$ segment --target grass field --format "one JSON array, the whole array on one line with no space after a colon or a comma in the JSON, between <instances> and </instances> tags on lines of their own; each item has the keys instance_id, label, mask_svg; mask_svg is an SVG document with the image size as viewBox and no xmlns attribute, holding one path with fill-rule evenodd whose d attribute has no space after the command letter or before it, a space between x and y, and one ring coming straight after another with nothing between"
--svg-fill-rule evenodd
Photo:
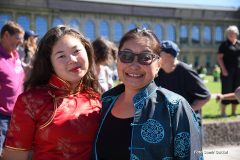
<instances>
[{"instance_id":1,"label":"grass field","mask_svg":"<svg viewBox=\"0 0 240 160\"><path fill-rule=\"evenodd\" d=\"M235 117L229 115L231 115L231 106L229 105L228 104L226 112L229 117L227 118L221 118L220 115L220 110L219 103L217 103L215 99L211 99L203 108L202 110L202 114L204 119L204 121L210 121L214 120L225 121L231 119L229 120L239 119L239 117ZM221 91L221 86L220 82L213 82L212 76L206 76L205 79L206 83L205 83L207 87L211 93L211 94L220 93ZM238 105L237 112L240 116L240 105Z\"/></svg>"}]
</instances>

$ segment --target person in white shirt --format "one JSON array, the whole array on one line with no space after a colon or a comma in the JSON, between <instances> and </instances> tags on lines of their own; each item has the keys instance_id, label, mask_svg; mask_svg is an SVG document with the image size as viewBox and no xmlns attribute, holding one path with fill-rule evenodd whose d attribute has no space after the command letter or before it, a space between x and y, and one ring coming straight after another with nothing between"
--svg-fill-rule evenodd
<instances>
[{"instance_id":1,"label":"person in white shirt","mask_svg":"<svg viewBox=\"0 0 240 160\"><path fill-rule=\"evenodd\" d=\"M113 86L113 72L110 68L109 65L110 65L114 62L113 53L113 47L114 47L113 43L103 38L97 38L96 40L92 42L92 43L94 50L96 67L98 78L98 80L102 88L102 92L104 92L112 88Z\"/></svg>"}]
</instances>

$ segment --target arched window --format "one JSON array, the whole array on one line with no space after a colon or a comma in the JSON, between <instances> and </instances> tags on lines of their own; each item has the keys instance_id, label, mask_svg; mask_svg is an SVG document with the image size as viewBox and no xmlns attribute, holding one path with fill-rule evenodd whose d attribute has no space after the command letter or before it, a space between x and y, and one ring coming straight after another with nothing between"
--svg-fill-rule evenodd
<instances>
[{"instance_id":1,"label":"arched window","mask_svg":"<svg viewBox=\"0 0 240 160\"><path fill-rule=\"evenodd\" d=\"M181 25L180 28L180 43L187 43L188 41L188 30L186 25Z\"/></svg>"},{"instance_id":2,"label":"arched window","mask_svg":"<svg viewBox=\"0 0 240 160\"><path fill-rule=\"evenodd\" d=\"M22 26L24 30L30 30L30 21L28 17L26 16L22 16L24 15L20 16L17 18L17 23L21 25Z\"/></svg>"},{"instance_id":3,"label":"arched window","mask_svg":"<svg viewBox=\"0 0 240 160\"><path fill-rule=\"evenodd\" d=\"M144 29L150 29L150 25L147 23L143 23L142 25L142 29L146 28Z\"/></svg>"},{"instance_id":4,"label":"arched window","mask_svg":"<svg viewBox=\"0 0 240 160\"><path fill-rule=\"evenodd\" d=\"M76 19L71 19L69 23L69 26L77 30L79 30L80 25L78 20Z\"/></svg>"},{"instance_id":5,"label":"arched window","mask_svg":"<svg viewBox=\"0 0 240 160\"><path fill-rule=\"evenodd\" d=\"M100 36L105 37L103 38L109 39L109 24L105 21L101 21L100 24Z\"/></svg>"},{"instance_id":6,"label":"arched window","mask_svg":"<svg viewBox=\"0 0 240 160\"><path fill-rule=\"evenodd\" d=\"M204 43L207 44L211 43L211 30L209 26L205 26L204 29Z\"/></svg>"},{"instance_id":7,"label":"arched window","mask_svg":"<svg viewBox=\"0 0 240 160\"><path fill-rule=\"evenodd\" d=\"M13 18L8 14L0 13L0 31L1 29L2 28L4 24L7 24L5 23Z\"/></svg>"},{"instance_id":8,"label":"arched window","mask_svg":"<svg viewBox=\"0 0 240 160\"><path fill-rule=\"evenodd\" d=\"M53 27L64 24L63 20L60 18L54 18L52 22L52 27Z\"/></svg>"},{"instance_id":9,"label":"arched window","mask_svg":"<svg viewBox=\"0 0 240 160\"><path fill-rule=\"evenodd\" d=\"M123 34L123 26L120 22L116 22L114 25L114 36L113 34L114 37L113 38L114 42L118 43L120 40Z\"/></svg>"},{"instance_id":10,"label":"arched window","mask_svg":"<svg viewBox=\"0 0 240 160\"><path fill-rule=\"evenodd\" d=\"M200 41L200 34L199 27L195 25L193 26L192 27L192 43L199 43Z\"/></svg>"},{"instance_id":11,"label":"arched window","mask_svg":"<svg viewBox=\"0 0 240 160\"><path fill-rule=\"evenodd\" d=\"M163 40L163 29L161 24L157 24L154 29L154 31L160 41Z\"/></svg>"},{"instance_id":12,"label":"arched window","mask_svg":"<svg viewBox=\"0 0 240 160\"><path fill-rule=\"evenodd\" d=\"M44 35L47 31L47 19L45 17L39 16L36 18L36 33L40 36L38 37L43 37Z\"/></svg>"},{"instance_id":13,"label":"arched window","mask_svg":"<svg viewBox=\"0 0 240 160\"><path fill-rule=\"evenodd\" d=\"M175 27L171 24L170 23L167 27L167 39L173 41L175 41Z\"/></svg>"},{"instance_id":14,"label":"arched window","mask_svg":"<svg viewBox=\"0 0 240 160\"><path fill-rule=\"evenodd\" d=\"M137 27L136 24L132 23L131 22L128 26L128 31Z\"/></svg>"},{"instance_id":15,"label":"arched window","mask_svg":"<svg viewBox=\"0 0 240 160\"><path fill-rule=\"evenodd\" d=\"M86 36L87 37L91 40L94 40L95 38L95 28L94 24L92 20L87 20L84 26L84 32Z\"/></svg>"},{"instance_id":16,"label":"arched window","mask_svg":"<svg viewBox=\"0 0 240 160\"><path fill-rule=\"evenodd\" d=\"M222 42L223 40L223 34L222 27L218 26L215 28L215 42L218 43Z\"/></svg>"}]
</instances>

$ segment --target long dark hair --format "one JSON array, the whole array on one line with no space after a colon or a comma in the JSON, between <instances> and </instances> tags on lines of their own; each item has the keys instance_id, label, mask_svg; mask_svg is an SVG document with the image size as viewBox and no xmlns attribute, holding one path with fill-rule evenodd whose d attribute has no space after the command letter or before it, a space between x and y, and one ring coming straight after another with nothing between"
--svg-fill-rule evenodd
<instances>
[{"instance_id":1,"label":"long dark hair","mask_svg":"<svg viewBox=\"0 0 240 160\"><path fill-rule=\"evenodd\" d=\"M157 37L153 31L145 29L144 29L135 28L131 30L124 34L124 35L121 39L119 45L119 49L118 47L119 51L120 51L120 50L123 46L126 41L133 39L140 39L144 37L146 37L151 41L151 45L152 49L153 50L155 54L160 55L161 50L161 46L160 41Z\"/></svg>"},{"instance_id":2,"label":"long dark hair","mask_svg":"<svg viewBox=\"0 0 240 160\"><path fill-rule=\"evenodd\" d=\"M97 80L95 73L95 65L93 57L94 55L93 49L90 42L83 36L83 34L69 27L64 25L60 25L49 30L40 41L35 55L36 56L33 64L33 68L31 72L29 77L24 84L24 90L27 90L33 87L47 85L49 81L50 78L54 72L50 57L52 53L52 49L56 42L65 35L70 35L75 37L79 39L85 48L87 52L88 57L89 65L88 71L82 79L82 83L84 87L80 91L87 90L92 90L99 93L100 89L100 86Z\"/></svg>"}]
</instances>

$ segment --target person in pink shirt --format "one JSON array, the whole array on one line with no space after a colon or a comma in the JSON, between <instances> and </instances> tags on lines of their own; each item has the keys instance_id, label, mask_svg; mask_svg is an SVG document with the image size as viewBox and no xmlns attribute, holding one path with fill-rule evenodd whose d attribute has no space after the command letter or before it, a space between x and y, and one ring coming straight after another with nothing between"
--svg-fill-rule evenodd
<instances>
[{"instance_id":1,"label":"person in pink shirt","mask_svg":"<svg viewBox=\"0 0 240 160\"><path fill-rule=\"evenodd\" d=\"M0 154L1 156L3 146L8 128L9 123L14 106L18 96L23 91L23 87L24 71L21 65L21 60L20 62L18 51L17 53L16 48L21 44L23 40L24 32L23 28L18 24L12 21L9 21L3 26L1 30L0 53Z\"/></svg>"}]
</instances>

